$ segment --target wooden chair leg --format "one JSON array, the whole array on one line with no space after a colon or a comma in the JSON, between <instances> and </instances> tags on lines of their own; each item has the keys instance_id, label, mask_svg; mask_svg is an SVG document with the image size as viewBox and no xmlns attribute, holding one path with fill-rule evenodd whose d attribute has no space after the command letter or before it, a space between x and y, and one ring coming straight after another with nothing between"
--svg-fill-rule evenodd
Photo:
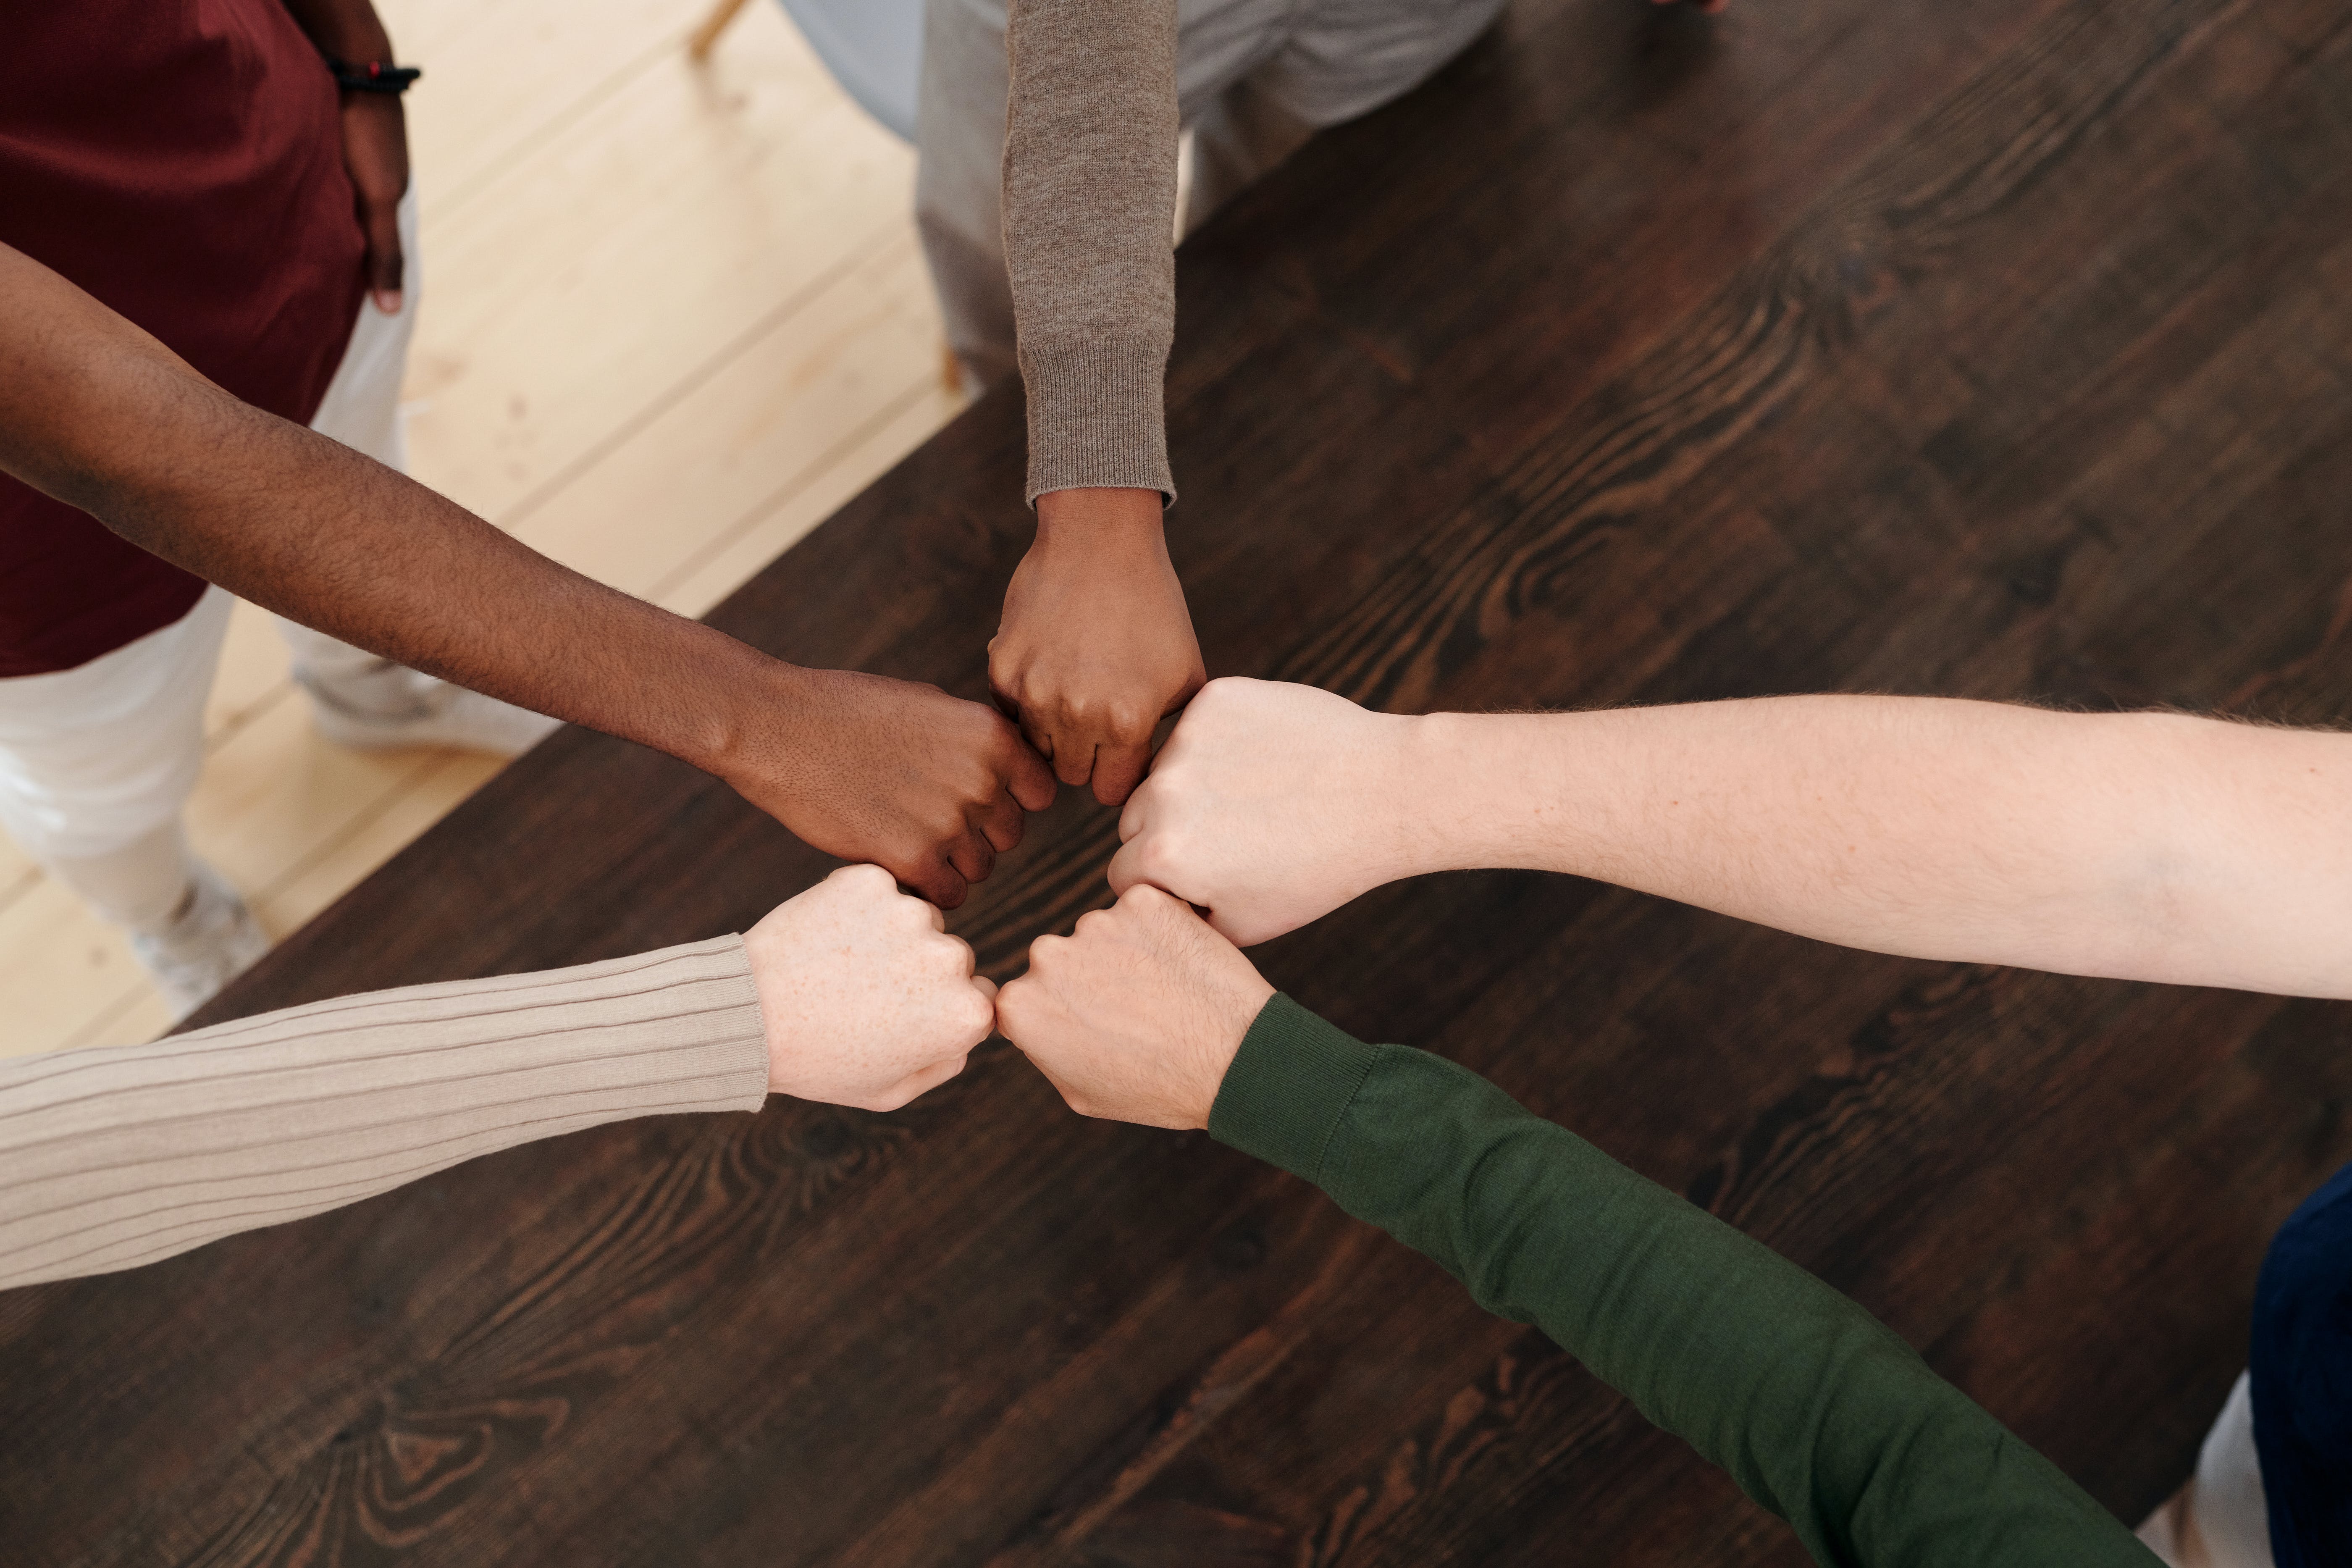
<instances>
[{"instance_id":1,"label":"wooden chair leg","mask_svg":"<svg viewBox=\"0 0 2352 1568\"><path fill-rule=\"evenodd\" d=\"M718 0L718 4L690 36L688 46L688 58L698 63L706 60L722 33L744 6L748 0Z\"/></svg>"}]
</instances>

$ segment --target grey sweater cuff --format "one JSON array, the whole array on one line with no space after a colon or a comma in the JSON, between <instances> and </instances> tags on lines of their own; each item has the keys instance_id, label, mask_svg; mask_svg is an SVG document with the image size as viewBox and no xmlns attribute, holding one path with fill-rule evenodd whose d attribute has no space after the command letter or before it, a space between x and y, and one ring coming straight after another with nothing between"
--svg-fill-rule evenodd
<instances>
[{"instance_id":1,"label":"grey sweater cuff","mask_svg":"<svg viewBox=\"0 0 2352 1568\"><path fill-rule=\"evenodd\" d=\"M1176 495L1166 450L1163 395L1167 345L1128 338L1050 343L1039 349L1022 344L1020 361L1027 395L1030 465L1025 498L1033 506L1041 493L1076 488L1157 489L1171 506Z\"/></svg>"}]
</instances>

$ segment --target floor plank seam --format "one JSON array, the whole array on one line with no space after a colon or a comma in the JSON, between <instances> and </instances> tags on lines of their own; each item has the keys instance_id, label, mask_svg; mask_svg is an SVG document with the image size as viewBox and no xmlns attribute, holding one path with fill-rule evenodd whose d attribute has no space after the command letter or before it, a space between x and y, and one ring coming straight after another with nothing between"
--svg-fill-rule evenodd
<instances>
[{"instance_id":1,"label":"floor plank seam","mask_svg":"<svg viewBox=\"0 0 2352 1568\"><path fill-rule=\"evenodd\" d=\"M437 194L431 199L436 221L456 215L490 186L516 174L519 168L559 135L584 119L595 106L614 96L648 72L664 58L681 52L688 30L683 26L663 36L635 58L615 69L484 164L480 171L457 182L445 195Z\"/></svg>"},{"instance_id":2,"label":"floor plank seam","mask_svg":"<svg viewBox=\"0 0 2352 1568\"><path fill-rule=\"evenodd\" d=\"M582 479L733 363L755 343L787 322L825 291L880 253L905 226L895 222L877 231L867 243L848 252L661 393L526 494L489 520L510 534L566 489Z\"/></svg>"},{"instance_id":3,"label":"floor plank seam","mask_svg":"<svg viewBox=\"0 0 2352 1568\"><path fill-rule=\"evenodd\" d=\"M657 603L767 519L789 504L865 443L919 404L936 384L929 374L919 376L877 412L832 446L793 477L707 540L705 543L659 581L646 597Z\"/></svg>"}]
</instances>

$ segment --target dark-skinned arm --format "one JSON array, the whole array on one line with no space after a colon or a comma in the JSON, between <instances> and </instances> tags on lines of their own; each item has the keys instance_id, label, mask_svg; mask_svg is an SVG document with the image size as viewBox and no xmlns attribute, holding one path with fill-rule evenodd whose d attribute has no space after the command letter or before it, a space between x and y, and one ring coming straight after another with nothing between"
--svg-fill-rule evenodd
<instances>
[{"instance_id":1,"label":"dark-skinned arm","mask_svg":"<svg viewBox=\"0 0 2352 1568\"><path fill-rule=\"evenodd\" d=\"M608 588L541 556L444 498L332 441L231 398L142 331L22 254L0 245L0 469L94 516L126 539L253 602L387 658L514 703L666 752L717 775L814 847L848 860L875 862L932 901L952 908L1021 836L1024 811L1051 803L1052 774L999 713L925 685L784 664L711 629Z\"/></svg>"},{"instance_id":2,"label":"dark-skinned arm","mask_svg":"<svg viewBox=\"0 0 2352 1568\"><path fill-rule=\"evenodd\" d=\"M401 308L405 260L398 226L398 207L410 182L403 100L399 94L348 89L341 91L341 132L345 166L353 185L357 220L366 238L365 265L370 292L380 309L390 314ZM355 66L394 61L393 45L370 0L281 0L288 11L324 57Z\"/></svg>"}]
</instances>

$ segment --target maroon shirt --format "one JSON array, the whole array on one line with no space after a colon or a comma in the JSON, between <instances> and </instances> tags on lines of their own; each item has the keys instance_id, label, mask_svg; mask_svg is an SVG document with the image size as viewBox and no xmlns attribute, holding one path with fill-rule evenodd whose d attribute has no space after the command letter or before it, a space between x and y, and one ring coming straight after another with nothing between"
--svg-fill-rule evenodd
<instances>
[{"instance_id":1,"label":"maroon shirt","mask_svg":"<svg viewBox=\"0 0 2352 1568\"><path fill-rule=\"evenodd\" d=\"M310 419L340 360L363 294L362 238L341 153L339 94L320 56L278 0L7 0L0 34L0 239L58 272L151 333L232 395L299 423ZM205 584L115 536L91 517L0 474L0 678L75 667L174 621L192 608Z\"/></svg>"}]
</instances>

